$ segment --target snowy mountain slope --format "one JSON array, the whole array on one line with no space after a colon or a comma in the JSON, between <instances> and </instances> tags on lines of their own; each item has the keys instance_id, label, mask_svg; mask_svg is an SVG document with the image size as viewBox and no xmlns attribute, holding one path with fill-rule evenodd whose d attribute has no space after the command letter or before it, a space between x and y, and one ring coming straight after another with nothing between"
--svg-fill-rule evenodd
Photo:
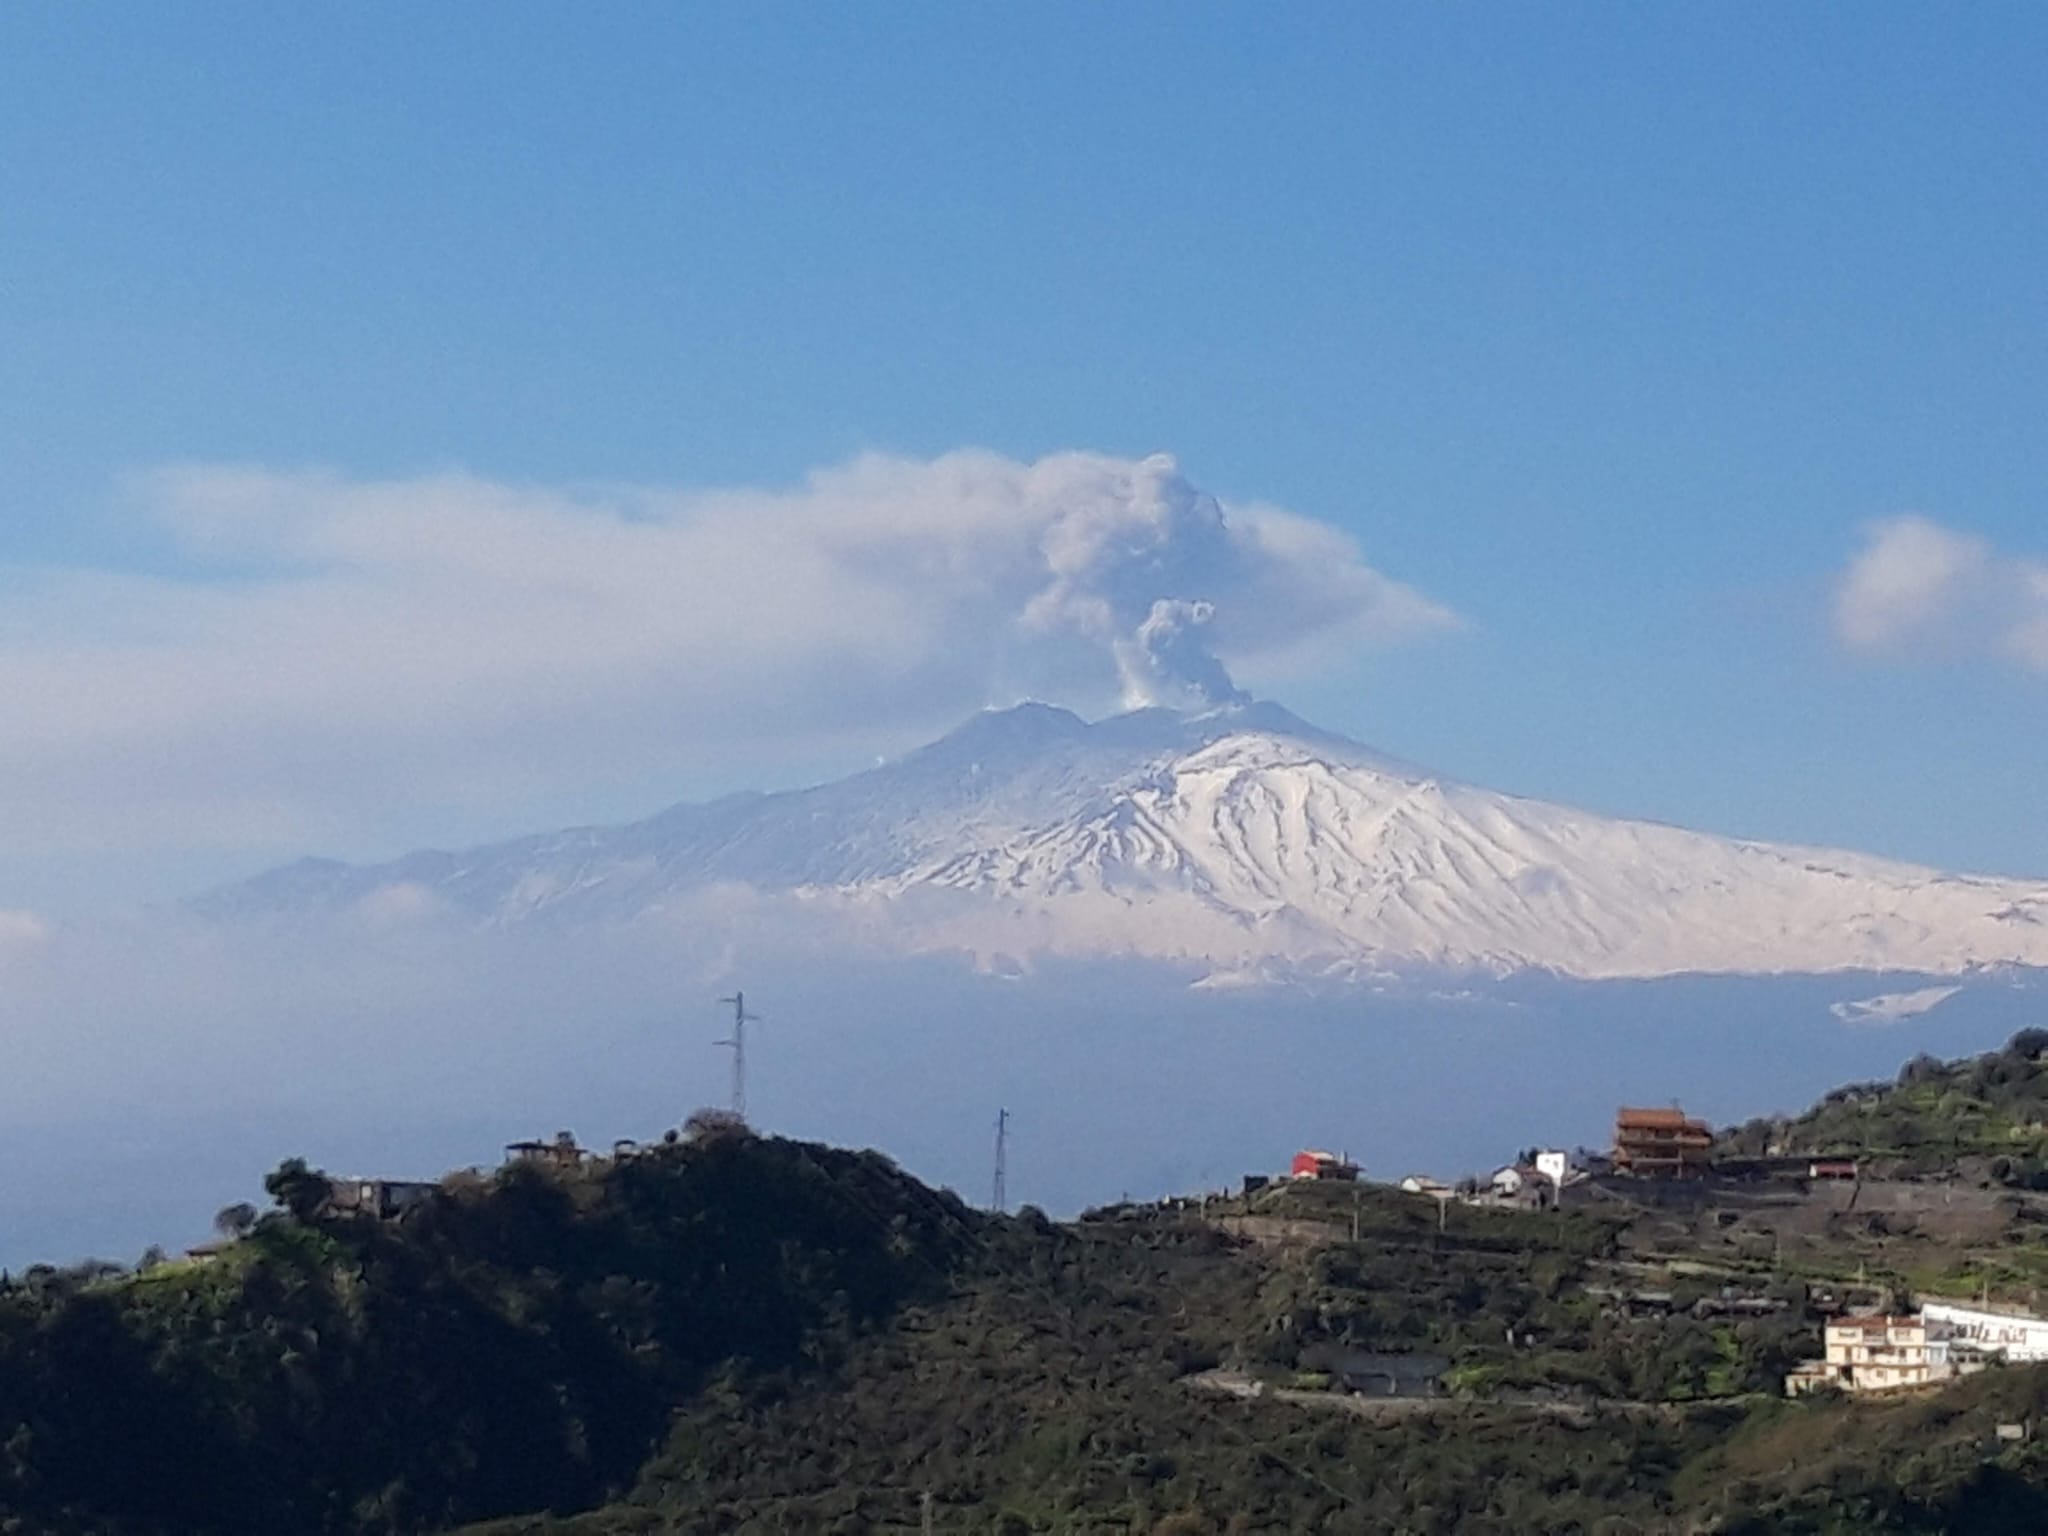
<instances>
[{"instance_id":1,"label":"snowy mountain slope","mask_svg":"<svg viewBox=\"0 0 2048 1536\"><path fill-rule=\"evenodd\" d=\"M1447 782L1315 729L1269 703L1185 714L1150 709L1092 724L1044 704L987 713L903 760L820 788L679 807L635 825L558 833L460 853L421 853L376 868L307 861L214 894L200 905L216 917L344 909L405 895L489 922L637 920L710 886L739 885L789 895L809 913L854 923L865 939L910 950L957 949L983 956L1133 954L1222 968L1442 966L1504 972L1533 967L1585 978L1884 969L1946 975L1989 964L2048 965L2048 883L1959 876L1849 853L1733 840L1590 814Z\"/></svg>"}]
</instances>

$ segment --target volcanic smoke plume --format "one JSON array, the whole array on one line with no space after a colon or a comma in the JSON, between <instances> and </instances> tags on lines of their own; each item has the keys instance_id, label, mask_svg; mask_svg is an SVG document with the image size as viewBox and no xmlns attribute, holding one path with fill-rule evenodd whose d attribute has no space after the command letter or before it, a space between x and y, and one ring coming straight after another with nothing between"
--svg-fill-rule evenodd
<instances>
[{"instance_id":1,"label":"volcanic smoke plume","mask_svg":"<svg viewBox=\"0 0 2048 1536\"><path fill-rule=\"evenodd\" d=\"M1377 629L1425 628L1452 621L1448 614L1362 564L1350 540L1331 527L1267 507L1225 510L1217 498L1192 486L1166 454L1130 461L1070 453L1041 461L1025 470L1024 498L1047 519L1040 544L1050 580L1025 605L1021 623L1029 632L1068 630L1103 644L1115 661L1126 706L1204 707L1243 700L1220 653L1247 654L1293 648L1345 629L1364 639Z\"/></svg>"}]
</instances>

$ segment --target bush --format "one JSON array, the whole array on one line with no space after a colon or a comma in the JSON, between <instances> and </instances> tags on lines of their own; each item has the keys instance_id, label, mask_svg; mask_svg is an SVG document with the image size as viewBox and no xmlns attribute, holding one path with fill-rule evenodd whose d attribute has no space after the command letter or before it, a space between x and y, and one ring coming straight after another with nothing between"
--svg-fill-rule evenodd
<instances>
[{"instance_id":1,"label":"bush","mask_svg":"<svg viewBox=\"0 0 2048 1536\"><path fill-rule=\"evenodd\" d=\"M1946 1076L1946 1066L1941 1060L1927 1053L1921 1053L1910 1060L1901 1068L1897 1081L1900 1088L1909 1088L1940 1080Z\"/></svg>"}]
</instances>

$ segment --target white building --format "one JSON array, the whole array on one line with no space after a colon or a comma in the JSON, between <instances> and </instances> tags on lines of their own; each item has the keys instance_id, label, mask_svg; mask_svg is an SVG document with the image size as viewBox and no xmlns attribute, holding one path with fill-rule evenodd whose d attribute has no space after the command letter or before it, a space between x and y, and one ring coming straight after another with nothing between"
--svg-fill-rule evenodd
<instances>
[{"instance_id":1,"label":"white building","mask_svg":"<svg viewBox=\"0 0 2048 1536\"><path fill-rule=\"evenodd\" d=\"M1997 1311L1960 1302L1929 1300L1923 1303L1920 1316L1931 1326L1940 1325L1946 1337L1969 1345L1979 1352L1998 1355L2013 1362L2036 1362L2048 1360L2048 1320L2021 1313Z\"/></svg>"},{"instance_id":2,"label":"white building","mask_svg":"<svg viewBox=\"0 0 2048 1536\"><path fill-rule=\"evenodd\" d=\"M1787 1376L1785 1387L1791 1397L1829 1386L1852 1392L1884 1391L1926 1385L1948 1379L1971 1367L1958 1358L1945 1323L1928 1321L1924 1317L1872 1316L1840 1320L1825 1327L1825 1359L1805 1362Z\"/></svg>"},{"instance_id":3,"label":"white building","mask_svg":"<svg viewBox=\"0 0 2048 1536\"><path fill-rule=\"evenodd\" d=\"M1557 1202L1559 1186L1557 1181L1533 1165L1519 1164L1502 1167L1489 1176L1486 1202L1526 1208L1548 1208Z\"/></svg>"}]
</instances>

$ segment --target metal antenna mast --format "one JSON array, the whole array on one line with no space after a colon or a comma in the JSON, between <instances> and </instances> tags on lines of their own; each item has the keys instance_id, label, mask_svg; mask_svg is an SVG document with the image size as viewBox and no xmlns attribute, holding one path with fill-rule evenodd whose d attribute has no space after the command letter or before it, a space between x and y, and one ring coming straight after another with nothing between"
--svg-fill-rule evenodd
<instances>
[{"instance_id":1,"label":"metal antenna mast","mask_svg":"<svg viewBox=\"0 0 2048 1536\"><path fill-rule=\"evenodd\" d=\"M996 1128L992 1207L998 1213L1005 1213L1007 1206L1006 1188L1007 1162L1007 1125L1009 1114L1006 1108L1000 1108Z\"/></svg>"},{"instance_id":2,"label":"metal antenna mast","mask_svg":"<svg viewBox=\"0 0 2048 1536\"><path fill-rule=\"evenodd\" d=\"M749 1022L760 1022L760 1016L748 1012L745 1006L743 992L737 992L732 996L719 999L720 1004L733 1007L733 1032L731 1036L714 1043L732 1050L732 1112L743 1120L746 1114L745 1025Z\"/></svg>"}]
</instances>

